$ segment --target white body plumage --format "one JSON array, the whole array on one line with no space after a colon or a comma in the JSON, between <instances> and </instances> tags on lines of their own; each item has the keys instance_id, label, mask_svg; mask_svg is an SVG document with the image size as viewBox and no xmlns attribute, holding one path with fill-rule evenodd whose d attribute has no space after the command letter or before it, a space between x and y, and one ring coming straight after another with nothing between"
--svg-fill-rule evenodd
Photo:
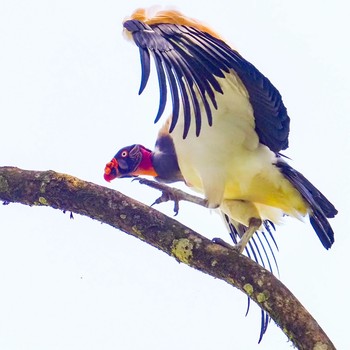
<instances>
[{"instance_id":1,"label":"white body plumage","mask_svg":"<svg viewBox=\"0 0 350 350\"><path fill-rule=\"evenodd\" d=\"M187 184L204 195L208 200L210 207L219 207L233 219L247 226L250 217L256 217L278 223L283 213L297 217L307 214L306 205L299 192L295 190L275 165L277 155L266 146L259 143L259 139L256 132L253 112L246 89L235 73L232 72L224 78L218 79L224 94L216 93L216 100L219 108L213 111L213 125L203 122L200 135L196 137L193 122L185 140L182 136L183 122L181 115L175 128L171 134L176 151L181 172Z\"/></svg>"}]
</instances>

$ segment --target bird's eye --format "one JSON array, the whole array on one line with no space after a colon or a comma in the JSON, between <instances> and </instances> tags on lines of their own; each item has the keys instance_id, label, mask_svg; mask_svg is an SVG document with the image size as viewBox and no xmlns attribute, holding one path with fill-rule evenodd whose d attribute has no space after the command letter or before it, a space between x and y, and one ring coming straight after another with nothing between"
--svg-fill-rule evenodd
<instances>
[{"instance_id":1,"label":"bird's eye","mask_svg":"<svg viewBox=\"0 0 350 350\"><path fill-rule=\"evenodd\" d=\"M123 158L127 157L128 153L125 149L124 151L122 151L121 155Z\"/></svg>"}]
</instances>

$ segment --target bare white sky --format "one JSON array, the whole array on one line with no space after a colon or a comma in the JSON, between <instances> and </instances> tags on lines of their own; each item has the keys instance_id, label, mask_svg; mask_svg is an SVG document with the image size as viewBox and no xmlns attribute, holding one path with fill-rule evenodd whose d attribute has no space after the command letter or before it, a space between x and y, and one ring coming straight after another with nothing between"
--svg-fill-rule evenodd
<instances>
[{"instance_id":1,"label":"bare white sky","mask_svg":"<svg viewBox=\"0 0 350 350\"><path fill-rule=\"evenodd\" d=\"M31 349L153 349L291 349L291 343L272 322L261 344L257 344L260 322L260 310L253 304L249 316L244 318L246 299L243 294L226 284L176 262L164 254L110 227L77 215L72 221L67 214L47 208L32 208L12 204L0 208L0 348L6 350ZM102 176L105 164L120 147L137 142L152 148L159 125L153 126L158 101L157 85L154 79L143 96L137 97L140 75L138 50L121 38L122 20L136 8L154 5L151 1L98 1L94 0L26 1L15 0L0 2L0 165L10 165L28 169L61 171L106 186ZM293 159L292 165L310 179L336 206L340 213L332 222L337 241L329 252L324 249L309 224L287 219L285 224L277 229L276 236L280 249L278 256L281 278L322 326L339 349L350 349L350 341L346 331L350 309L349 299L348 262L350 239L347 217L350 213L349 198L349 65L350 57L348 35L350 31L346 1L229 1L219 0L210 2L178 0L162 4L172 4L189 16L203 20L219 32L274 83L281 93L291 118L290 149L285 153ZM219 236L230 241L218 216L184 203L177 219L210 238ZM148 204L159 194L125 178L108 185ZM172 206L167 204L157 208L172 216Z\"/></svg>"}]
</instances>

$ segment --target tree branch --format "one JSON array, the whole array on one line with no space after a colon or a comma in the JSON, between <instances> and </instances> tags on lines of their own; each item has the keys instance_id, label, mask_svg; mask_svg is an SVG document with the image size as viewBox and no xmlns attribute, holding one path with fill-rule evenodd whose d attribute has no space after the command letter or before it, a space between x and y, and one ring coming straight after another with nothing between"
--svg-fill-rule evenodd
<instances>
[{"instance_id":1,"label":"tree branch","mask_svg":"<svg viewBox=\"0 0 350 350\"><path fill-rule=\"evenodd\" d=\"M226 282L239 289L250 297L263 309L270 315L296 347L300 349L315 349L330 350L335 348L330 340L313 318L287 288L276 278L272 274L250 259L232 250L213 243L208 239L152 208L127 197L116 191L88 182L83 181L72 176L51 171L27 171L12 167L0 167L0 199L5 203L16 202L32 206L49 206L53 208L84 215L112 226L145 242L159 249L183 263Z\"/></svg>"}]
</instances>

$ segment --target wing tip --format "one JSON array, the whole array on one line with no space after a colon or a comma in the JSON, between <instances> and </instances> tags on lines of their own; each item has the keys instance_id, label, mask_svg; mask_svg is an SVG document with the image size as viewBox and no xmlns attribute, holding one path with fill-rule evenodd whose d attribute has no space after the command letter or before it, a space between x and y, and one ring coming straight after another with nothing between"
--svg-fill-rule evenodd
<instances>
[{"instance_id":1,"label":"wing tip","mask_svg":"<svg viewBox=\"0 0 350 350\"><path fill-rule=\"evenodd\" d=\"M171 24L184 25L192 27L209 34L217 38L222 40L222 37L216 32L208 25L203 22L193 18L187 17L174 6L164 6L156 5L148 8L139 8L135 10L132 14L124 19L123 23L129 20L137 20L149 25L164 24L166 23Z\"/></svg>"},{"instance_id":2,"label":"wing tip","mask_svg":"<svg viewBox=\"0 0 350 350\"><path fill-rule=\"evenodd\" d=\"M312 226L320 240L325 249L327 250L331 248L335 240L334 237L334 233L328 221L323 212L317 211L316 211L310 215L310 222Z\"/></svg>"}]
</instances>

